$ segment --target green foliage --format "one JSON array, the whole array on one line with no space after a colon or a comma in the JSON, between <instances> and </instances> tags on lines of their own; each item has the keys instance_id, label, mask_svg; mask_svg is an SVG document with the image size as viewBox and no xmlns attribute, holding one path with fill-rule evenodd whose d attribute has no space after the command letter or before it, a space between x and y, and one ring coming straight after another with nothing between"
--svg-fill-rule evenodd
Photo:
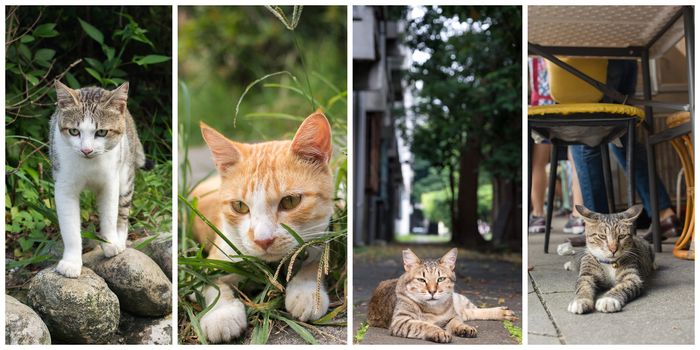
<instances>
[{"instance_id":1,"label":"green foliage","mask_svg":"<svg viewBox=\"0 0 700 350\"><path fill-rule=\"evenodd\" d=\"M134 200L130 218L132 234L140 235L146 232L170 231L171 227L171 77L170 57L172 40L170 24L171 7L79 7L11 6L6 8L6 104L5 108L6 180L6 268L29 266L31 270L40 263L55 260L54 246L60 241L48 152L49 119L55 110L54 80L58 79L73 88L97 85L110 89L127 80L130 84L128 108L134 118L148 157L156 166L149 172L138 172ZM93 195L86 192L81 197L81 218L83 222L83 237L98 240L97 215Z\"/></svg>"},{"instance_id":2,"label":"green foliage","mask_svg":"<svg viewBox=\"0 0 700 350\"><path fill-rule=\"evenodd\" d=\"M209 311L200 292L203 286L214 285L215 279L224 274L235 273L243 277L236 294L246 304L252 344L266 344L273 327L287 327L311 345L317 342L314 335L322 325L343 325L347 306L346 296L347 197L347 129L346 118L347 96L345 76L345 7L313 7L308 10L296 6L289 21L283 8L243 7L181 7L180 56L180 128L183 160L180 166L180 235L179 272L180 343L206 342L198 321ZM242 255L236 246L230 241L196 209L196 204L188 199L190 192L197 184L190 180L189 149L201 142L197 120L202 120L238 141L290 139L301 121L319 106L328 118L332 128L334 151L331 167L336 173L336 208L326 233L322 237L306 242L289 227L285 227L300 245L278 263L266 263L256 258ZM332 307L325 316L311 324L295 320L284 309L284 289L292 271L298 268L307 250L314 248L323 252L318 273L325 276ZM237 254L228 261L207 260L202 247L192 238L192 221L195 216L203 219ZM324 23L330 19L328 31L310 30L318 20ZM312 73L305 69L304 59L314 63ZM302 43L315 49L306 51L301 49ZM195 304L188 300L189 295L195 295ZM228 74L235 75L237 79L229 79ZM342 40L332 41L342 35ZM326 48L325 53L316 50Z\"/></svg>"},{"instance_id":3,"label":"green foliage","mask_svg":"<svg viewBox=\"0 0 700 350\"><path fill-rule=\"evenodd\" d=\"M369 324L365 321L360 326L357 331L356 335L354 337L354 343L357 344L361 343L364 339L365 335L369 328Z\"/></svg>"},{"instance_id":4,"label":"green foliage","mask_svg":"<svg viewBox=\"0 0 700 350\"><path fill-rule=\"evenodd\" d=\"M522 344L522 328L519 327L515 325L510 321L503 321L504 328L509 332L510 336L517 340L518 344Z\"/></svg>"}]
</instances>

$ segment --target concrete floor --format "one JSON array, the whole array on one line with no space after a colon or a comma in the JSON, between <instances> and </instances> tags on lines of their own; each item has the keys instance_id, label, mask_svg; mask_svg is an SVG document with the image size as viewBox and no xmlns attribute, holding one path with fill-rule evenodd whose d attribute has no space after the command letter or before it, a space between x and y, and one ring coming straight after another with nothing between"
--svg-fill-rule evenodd
<instances>
[{"instance_id":1,"label":"concrete floor","mask_svg":"<svg viewBox=\"0 0 700 350\"><path fill-rule=\"evenodd\" d=\"M657 263L659 267L643 294L625 306L620 313L608 314L596 312L584 315L576 315L568 312L566 308L573 297L577 273L563 270L564 263L570 260L570 256L557 256L557 246L571 236L563 234L561 230L565 220L557 219L554 223L553 230L550 240L549 254L544 254L544 234L530 235L528 244L529 274L528 303L528 325L527 344L694 344L694 262L677 259L670 253L673 246L671 242L663 244L663 252L657 255Z\"/></svg>"}]
</instances>

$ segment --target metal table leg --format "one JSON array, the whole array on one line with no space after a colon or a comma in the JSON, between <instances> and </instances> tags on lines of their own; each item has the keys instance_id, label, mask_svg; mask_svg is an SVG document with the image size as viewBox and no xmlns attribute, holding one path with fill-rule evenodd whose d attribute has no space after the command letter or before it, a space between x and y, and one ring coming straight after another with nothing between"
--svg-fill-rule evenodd
<instances>
[{"instance_id":1,"label":"metal table leg","mask_svg":"<svg viewBox=\"0 0 700 350\"><path fill-rule=\"evenodd\" d=\"M548 253L550 233L551 231L551 225L553 213L553 207L554 197L556 185L556 180L558 161L558 146L556 143L552 143L552 146L550 160L550 171L548 183L547 205L546 212L545 235L545 239L544 252Z\"/></svg>"},{"instance_id":2,"label":"metal table leg","mask_svg":"<svg viewBox=\"0 0 700 350\"><path fill-rule=\"evenodd\" d=\"M652 229L654 247L657 252L661 252L661 247L659 215L657 187L657 179L655 159L655 152L654 145L649 142L649 136L645 140L645 145L647 154L648 172L650 191L651 203L650 214L652 221L651 229ZM643 92L645 100L651 100L651 88L650 71L649 52L646 48L642 54L642 62ZM647 128L647 135L651 135L654 133L653 116L653 111L651 106L645 106L645 124Z\"/></svg>"}]
</instances>

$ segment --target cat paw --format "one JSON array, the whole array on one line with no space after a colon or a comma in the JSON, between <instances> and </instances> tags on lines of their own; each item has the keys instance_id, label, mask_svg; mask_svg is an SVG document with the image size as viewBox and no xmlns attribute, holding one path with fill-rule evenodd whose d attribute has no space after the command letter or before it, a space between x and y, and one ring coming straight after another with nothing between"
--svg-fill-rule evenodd
<instances>
[{"instance_id":1,"label":"cat paw","mask_svg":"<svg viewBox=\"0 0 700 350\"><path fill-rule=\"evenodd\" d=\"M583 299L577 298L569 303L567 310L572 313L577 314L582 314L587 313L593 310L593 301L588 299Z\"/></svg>"},{"instance_id":2,"label":"cat paw","mask_svg":"<svg viewBox=\"0 0 700 350\"><path fill-rule=\"evenodd\" d=\"M120 243L101 243L101 246L103 250L104 256L108 258L114 257L122 252L126 249L125 243L124 241L120 241Z\"/></svg>"},{"instance_id":3,"label":"cat paw","mask_svg":"<svg viewBox=\"0 0 700 350\"><path fill-rule=\"evenodd\" d=\"M247 327L247 318L244 306L238 299L232 302L221 302L203 316L200 322L201 328L209 343L218 343L229 342L242 335Z\"/></svg>"},{"instance_id":4,"label":"cat paw","mask_svg":"<svg viewBox=\"0 0 700 350\"><path fill-rule=\"evenodd\" d=\"M63 259L59 261L59 262L55 269L55 271L64 276L70 278L77 278L80 276L82 267L82 261L70 261Z\"/></svg>"},{"instance_id":5,"label":"cat paw","mask_svg":"<svg viewBox=\"0 0 700 350\"><path fill-rule=\"evenodd\" d=\"M461 325L455 328L453 334L459 337L466 338L475 338L477 335L477 331L475 327L470 326L466 324L461 324Z\"/></svg>"},{"instance_id":6,"label":"cat paw","mask_svg":"<svg viewBox=\"0 0 700 350\"><path fill-rule=\"evenodd\" d=\"M518 318L513 311L509 309L510 308L506 306L502 306L501 308L500 306L501 314L500 319L504 320L513 321L518 320Z\"/></svg>"},{"instance_id":7,"label":"cat paw","mask_svg":"<svg viewBox=\"0 0 700 350\"><path fill-rule=\"evenodd\" d=\"M619 312L622 308L622 303L617 299L610 297L603 297L596 300L595 308L597 311L606 313Z\"/></svg>"},{"instance_id":8,"label":"cat paw","mask_svg":"<svg viewBox=\"0 0 700 350\"><path fill-rule=\"evenodd\" d=\"M320 305L317 305L316 295L317 289L316 281L298 281L292 280L287 288L285 300L285 306L287 311L295 318L301 321L314 321L325 315L328 309L329 303L329 298L325 288L321 287L319 291L320 295Z\"/></svg>"},{"instance_id":9,"label":"cat paw","mask_svg":"<svg viewBox=\"0 0 700 350\"><path fill-rule=\"evenodd\" d=\"M436 343L451 343L452 341L452 336L447 332L441 329L439 330L433 331L428 334L425 339Z\"/></svg>"}]
</instances>

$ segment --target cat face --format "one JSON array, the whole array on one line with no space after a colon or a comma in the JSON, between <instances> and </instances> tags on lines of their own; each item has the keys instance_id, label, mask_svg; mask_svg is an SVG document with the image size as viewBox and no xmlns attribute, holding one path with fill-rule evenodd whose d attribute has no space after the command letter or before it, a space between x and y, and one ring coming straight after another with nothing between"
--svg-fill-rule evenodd
<instances>
[{"instance_id":1,"label":"cat face","mask_svg":"<svg viewBox=\"0 0 700 350\"><path fill-rule=\"evenodd\" d=\"M409 249L403 250L403 257L404 267L408 277L406 287L408 296L413 300L418 303L426 304L443 302L452 296L454 290L455 276L454 269L457 256L457 249L453 248L441 258L437 260L428 260L422 261Z\"/></svg>"},{"instance_id":2,"label":"cat face","mask_svg":"<svg viewBox=\"0 0 700 350\"><path fill-rule=\"evenodd\" d=\"M237 247L246 253L268 261L278 261L299 244L281 224L287 225L306 241L322 236L326 231L333 208L333 178L328 164L332 153L330 125L322 113L318 110L303 122L292 141L277 141L254 144L244 144L231 141L207 126L201 125L203 136L211 151L221 177L220 195L223 230Z\"/></svg>"},{"instance_id":3,"label":"cat face","mask_svg":"<svg viewBox=\"0 0 700 350\"><path fill-rule=\"evenodd\" d=\"M632 229L635 221L641 213L642 209L642 205L636 205L621 213L609 214L603 214L594 212L577 204L576 209L585 221L585 231L587 248L596 258L614 261L629 253L633 245L633 237L634 233Z\"/></svg>"},{"instance_id":4,"label":"cat face","mask_svg":"<svg viewBox=\"0 0 700 350\"><path fill-rule=\"evenodd\" d=\"M56 80L55 84L58 106L61 112L58 119L58 126L62 140L74 151L80 156L86 158L93 158L112 150L120 141L125 129L125 117L128 88L128 83L123 84L114 90L110 91L94 87L83 88L78 90L71 89Z\"/></svg>"}]
</instances>

